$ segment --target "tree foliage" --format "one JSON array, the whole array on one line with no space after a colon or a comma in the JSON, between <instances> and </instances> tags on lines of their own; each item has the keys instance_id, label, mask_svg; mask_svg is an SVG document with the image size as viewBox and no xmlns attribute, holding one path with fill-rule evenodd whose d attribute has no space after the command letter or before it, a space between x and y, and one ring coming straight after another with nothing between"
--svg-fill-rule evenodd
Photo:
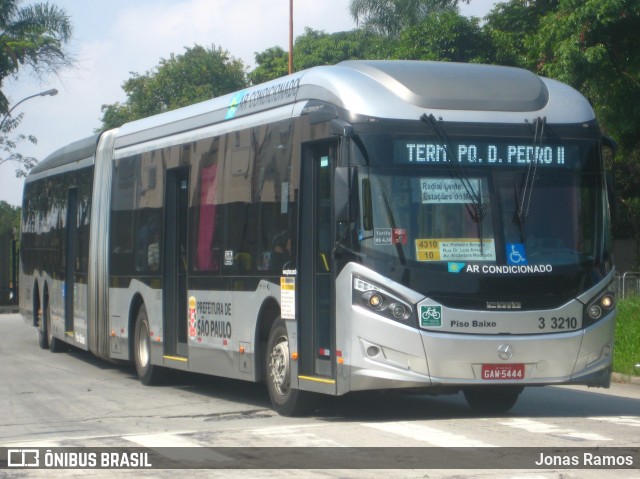
<instances>
[{"instance_id":1,"label":"tree foliage","mask_svg":"<svg viewBox=\"0 0 640 479\"><path fill-rule=\"evenodd\" d=\"M603 123L616 137L623 149L640 146L640 58L637 49L640 44L640 3L636 0L561 0L557 9L542 17L539 29L527 42L536 58L538 72L572 85L590 99Z\"/></svg>"},{"instance_id":2,"label":"tree foliage","mask_svg":"<svg viewBox=\"0 0 640 479\"><path fill-rule=\"evenodd\" d=\"M27 67L37 74L55 73L72 65L73 61L69 53L65 48L72 35L72 26L71 21L65 10L49 3L39 3L20 7L21 0L0 0L0 88L5 78L11 75L16 75L22 67ZM5 114L9 111L9 101L0 91L0 113Z\"/></svg>"},{"instance_id":3,"label":"tree foliage","mask_svg":"<svg viewBox=\"0 0 640 479\"><path fill-rule=\"evenodd\" d=\"M518 66L532 70L536 69L536 58L531 53L528 46L530 38L537 33L542 17L556 9L559 0L513 0L503 3L497 3L493 9L486 18L485 32L491 37L495 55L492 62L503 65Z\"/></svg>"},{"instance_id":4,"label":"tree foliage","mask_svg":"<svg viewBox=\"0 0 640 479\"><path fill-rule=\"evenodd\" d=\"M460 0L349 0L349 11L352 17L362 29L393 38L397 37L403 29L413 26L423 21L432 14L442 10L456 8ZM464 2L469 4L469 0L462 0Z\"/></svg>"},{"instance_id":5,"label":"tree foliage","mask_svg":"<svg viewBox=\"0 0 640 479\"><path fill-rule=\"evenodd\" d=\"M48 3L43 3L21 6L20 0L0 0L0 88L7 77L16 76L25 68L40 76L49 73L55 73L73 64L73 59L65 48L72 35L72 24L65 10ZM0 123L0 164L11 162L16 165L16 177L24 177L37 162L35 158L23 155L18 149L19 145L26 142L36 143L36 138L31 135L20 134L13 136L13 132L20 124L24 114L10 116L11 110L9 99L0 91L0 113L3 117Z\"/></svg>"},{"instance_id":6,"label":"tree foliage","mask_svg":"<svg viewBox=\"0 0 640 479\"><path fill-rule=\"evenodd\" d=\"M21 208L15 207L4 201L0 201L0 236L4 236L6 235L13 236L14 233L19 233L20 229L20 220Z\"/></svg>"},{"instance_id":7,"label":"tree foliage","mask_svg":"<svg viewBox=\"0 0 640 479\"><path fill-rule=\"evenodd\" d=\"M640 42L640 3L636 0L512 0L497 4L486 19L485 30L491 36L495 50L494 63L514 65L529 69L539 74L560 80L571 85L582 93L591 101L604 128L617 139L623 150L640 147L640 111L637 107L640 101L640 57L637 53L637 46Z\"/></svg>"},{"instance_id":8,"label":"tree foliage","mask_svg":"<svg viewBox=\"0 0 640 479\"><path fill-rule=\"evenodd\" d=\"M489 61L493 56L493 50L490 37L481 29L479 19L464 17L454 10L443 10L435 12L426 20L407 28L402 32L394 54L395 58L419 60L430 60L479 63Z\"/></svg>"},{"instance_id":9,"label":"tree foliage","mask_svg":"<svg viewBox=\"0 0 640 479\"><path fill-rule=\"evenodd\" d=\"M347 60L370 58L389 58L392 54L392 42L378 34L362 30L355 30L344 32L330 33L313 29L306 27L303 35L296 38L294 49L294 70L298 71L321 65L331 65ZM288 74L288 52L279 47L273 47L255 54L255 58L257 66L249 75L252 84L256 84L283 76Z\"/></svg>"},{"instance_id":10,"label":"tree foliage","mask_svg":"<svg viewBox=\"0 0 640 479\"><path fill-rule=\"evenodd\" d=\"M142 75L135 73L122 86L128 99L123 103L116 103L102 106L102 129L114 128L131 121L178 108L238 90L246 86L245 67L241 61L229 56L228 52L219 47L205 47L196 45L190 48L185 48L185 53L180 55L171 54L168 59L161 59L158 66Z\"/></svg>"},{"instance_id":11,"label":"tree foliage","mask_svg":"<svg viewBox=\"0 0 640 479\"><path fill-rule=\"evenodd\" d=\"M255 52L255 59L257 66L249 75L250 82L255 85L284 76L288 74L288 52L278 46L266 49L264 52Z\"/></svg>"},{"instance_id":12,"label":"tree foliage","mask_svg":"<svg viewBox=\"0 0 640 479\"><path fill-rule=\"evenodd\" d=\"M19 114L13 117L5 116L0 126L0 165L11 162L16 165L15 173L17 178L25 177L30 170L38 163L35 158L24 155L18 151L18 146L23 143L37 143L36 138L32 135L19 134L12 137L12 132L17 128L23 118L23 114Z\"/></svg>"},{"instance_id":13,"label":"tree foliage","mask_svg":"<svg viewBox=\"0 0 640 479\"><path fill-rule=\"evenodd\" d=\"M296 39L294 50L294 64L297 71L320 65L328 65L338 63L342 61L367 58L383 58L390 55L389 42L379 35L362 30L355 30L330 34L324 32L306 28L305 33Z\"/></svg>"},{"instance_id":14,"label":"tree foliage","mask_svg":"<svg viewBox=\"0 0 640 479\"><path fill-rule=\"evenodd\" d=\"M640 43L640 3L636 0L558 0L545 2L547 6L537 25L522 41L522 51L527 55L523 65L542 75L557 79L573 86L589 99L604 130L618 142L620 150L615 164L619 219L614 229L616 237L640 237L640 119L640 57L637 52L637 47Z\"/></svg>"}]
</instances>

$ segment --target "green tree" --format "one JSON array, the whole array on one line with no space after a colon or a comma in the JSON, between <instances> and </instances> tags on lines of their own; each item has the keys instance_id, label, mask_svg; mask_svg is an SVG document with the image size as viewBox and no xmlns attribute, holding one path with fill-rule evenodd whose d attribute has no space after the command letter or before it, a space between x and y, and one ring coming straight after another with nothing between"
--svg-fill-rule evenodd
<instances>
[{"instance_id":1,"label":"green tree","mask_svg":"<svg viewBox=\"0 0 640 479\"><path fill-rule=\"evenodd\" d=\"M446 9L456 8L459 2L469 3L469 0L350 0L348 9L352 17L362 29L370 31L390 37L397 37L403 29L416 25L424 20L432 13Z\"/></svg>"},{"instance_id":2,"label":"green tree","mask_svg":"<svg viewBox=\"0 0 640 479\"><path fill-rule=\"evenodd\" d=\"M26 66L34 72L39 75L57 72L72 65L73 61L65 47L72 35L72 25L70 19L65 10L49 3L41 3L20 7L21 0L0 0L0 88L5 78L11 75L16 75L21 68ZM5 114L9 111L9 101L0 91L0 113Z\"/></svg>"},{"instance_id":3,"label":"green tree","mask_svg":"<svg viewBox=\"0 0 640 479\"><path fill-rule=\"evenodd\" d=\"M637 50L640 40L640 3L636 0L561 0L557 9L543 17L538 30L527 43L535 58L538 72L570 84L587 96L593 103L600 119L615 136L623 149L640 146L640 59Z\"/></svg>"},{"instance_id":4,"label":"green tree","mask_svg":"<svg viewBox=\"0 0 640 479\"><path fill-rule=\"evenodd\" d=\"M23 117L23 113L10 117L6 115L0 124L0 165L10 162L14 162L17 166L15 170L16 177L25 177L29 171L38 163L35 158L24 155L18 151L18 145L26 142L34 144L38 141L33 135L28 135L20 134L12 137L12 131L17 128Z\"/></svg>"},{"instance_id":5,"label":"green tree","mask_svg":"<svg viewBox=\"0 0 640 479\"><path fill-rule=\"evenodd\" d=\"M4 236L6 235L13 236L13 232L19 233L21 208L15 207L4 201L0 201L0 236Z\"/></svg>"},{"instance_id":6,"label":"green tree","mask_svg":"<svg viewBox=\"0 0 640 479\"><path fill-rule=\"evenodd\" d=\"M0 0L0 89L8 76L16 77L24 68L39 76L57 72L72 65L74 60L65 48L71 37L72 29L71 21L65 10L48 3L38 3L21 7L21 0ZM35 136L20 134L12 137L12 133L19 125L24 115L9 116L11 109L9 100L0 90L0 114L2 118L0 125L0 163L13 162L17 164L16 177L25 176L38 161L34 158L23 155L17 150L20 144L26 142L36 143Z\"/></svg>"},{"instance_id":7,"label":"green tree","mask_svg":"<svg viewBox=\"0 0 640 479\"><path fill-rule=\"evenodd\" d=\"M640 43L640 3L636 0L560 0L557 8L541 18L539 30L527 39L526 45L535 61L539 73L570 84L580 91L590 100L605 131L617 140L620 148L616 163L617 177L616 185L619 201L619 220L614 230L617 237L634 237L640 240L640 124L640 57L637 52L637 47Z\"/></svg>"},{"instance_id":8,"label":"green tree","mask_svg":"<svg viewBox=\"0 0 640 479\"><path fill-rule=\"evenodd\" d=\"M325 32L311 29L307 27L304 34L297 38L294 47L294 62L296 70L308 69L314 66L335 64L345 60L364 59L377 59L389 57L392 51L390 42L380 35L363 30L354 30L329 34Z\"/></svg>"},{"instance_id":9,"label":"green tree","mask_svg":"<svg viewBox=\"0 0 640 479\"><path fill-rule=\"evenodd\" d=\"M456 10L451 9L435 12L425 20L402 31L394 57L403 59L448 61L463 62L487 62L494 56L491 39L482 29L478 18L468 18L459 14Z\"/></svg>"},{"instance_id":10,"label":"green tree","mask_svg":"<svg viewBox=\"0 0 640 479\"><path fill-rule=\"evenodd\" d=\"M284 76L288 74L288 52L277 45L261 52L255 52L255 61L257 66L249 75L250 82L255 85Z\"/></svg>"},{"instance_id":11,"label":"green tree","mask_svg":"<svg viewBox=\"0 0 640 479\"><path fill-rule=\"evenodd\" d=\"M534 70L536 66L536 59L527 46L531 37L537 34L541 18L547 14L554 11L558 6L559 0L511 0L503 3L497 3L491 12L487 16L484 31L492 37L494 57L493 62L504 65L517 66Z\"/></svg>"},{"instance_id":12,"label":"green tree","mask_svg":"<svg viewBox=\"0 0 640 479\"><path fill-rule=\"evenodd\" d=\"M304 33L296 38L294 49L294 69L298 71L321 65L335 64L346 60L391 58L395 44L381 35L359 29L345 32L329 33L312 29L307 27ZM249 74L252 84L256 84L283 76L288 74L288 52L279 47L273 47L256 54L255 58L258 66Z\"/></svg>"},{"instance_id":13,"label":"green tree","mask_svg":"<svg viewBox=\"0 0 640 479\"><path fill-rule=\"evenodd\" d=\"M158 66L142 75L135 73L122 86L128 99L123 103L116 103L102 106L102 130L118 127L127 122L146 117L216 97L246 87L245 66L241 61L229 56L228 52L219 47L206 47L196 45L191 48L185 48L185 53L180 55L171 54L168 59L161 59Z\"/></svg>"}]
</instances>

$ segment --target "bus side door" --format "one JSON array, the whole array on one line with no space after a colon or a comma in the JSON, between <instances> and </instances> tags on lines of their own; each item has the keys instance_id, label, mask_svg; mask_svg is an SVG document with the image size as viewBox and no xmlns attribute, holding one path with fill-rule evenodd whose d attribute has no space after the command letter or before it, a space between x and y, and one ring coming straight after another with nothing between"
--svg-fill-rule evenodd
<instances>
[{"instance_id":1,"label":"bus side door","mask_svg":"<svg viewBox=\"0 0 640 479\"><path fill-rule=\"evenodd\" d=\"M78 188L69 188L67 195L67 203L65 241L64 290L65 332L71 334L74 330L75 310L74 312L75 300L75 278L77 249L76 238L77 234Z\"/></svg>"},{"instance_id":2,"label":"bus side door","mask_svg":"<svg viewBox=\"0 0 640 479\"><path fill-rule=\"evenodd\" d=\"M304 144L301 170L300 219L298 239L299 250L298 261L298 286L297 310L300 357L299 364L299 387L302 389L335 394L336 367L335 362L335 327L333 259L332 254L334 239L332 215L332 179L337 153L337 141Z\"/></svg>"},{"instance_id":3,"label":"bus side door","mask_svg":"<svg viewBox=\"0 0 640 479\"><path fill-rule=\"evenodd\" d=\"M166 174L165 197L164 209L165 213L165 220L163 258L163 310L165 337L164 356L186 358L188 354L187 347L187 244L189 196L189 167L180 167L167 170Z\"/></svg>"}]
</instances>

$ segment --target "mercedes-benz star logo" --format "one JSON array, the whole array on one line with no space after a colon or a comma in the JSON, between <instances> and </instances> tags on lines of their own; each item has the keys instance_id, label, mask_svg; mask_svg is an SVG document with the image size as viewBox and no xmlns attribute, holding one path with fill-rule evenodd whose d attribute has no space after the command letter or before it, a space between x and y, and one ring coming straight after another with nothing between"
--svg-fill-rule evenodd
<instances>
[{"instance_id":1,"label":"mercedes-benz star logo","mask_svg":"<svg viewBox=\"0 0 640 479\"><path fill-rule=\"evenodd\" d=\"M512 346L508 344L501 344L498 348L498 355L501 359L506 360L510 359L513 355L514 350Z\"/></svg>"}]
</instances>

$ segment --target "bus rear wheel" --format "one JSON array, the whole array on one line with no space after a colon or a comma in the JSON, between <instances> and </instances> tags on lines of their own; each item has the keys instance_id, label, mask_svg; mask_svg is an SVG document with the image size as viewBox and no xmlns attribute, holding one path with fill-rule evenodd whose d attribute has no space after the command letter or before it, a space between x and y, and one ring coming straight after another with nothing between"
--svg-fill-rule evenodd
<instances>
[{"instance_id":1,"label":"bus rear wheel","mask_svg":"<svg viewBox=\"0 0 640 479\"><path fill-rule=\"evenodd\" d=\"M498 414L508 412L515 404L519 396L523 390L523 387L509 386L503 387L499 386L494 387L472 388L463 390L467 402L474 410L480 413L491 414Z\"/></svg>"},{"instance_id":2,"label":"bus rear wheel","mask_svg":"<svg viewBox=\"0 0 640 479\"><path fill-rule=\"evenodd\" d=\"M267 387L272 405L277 412L284 416L299 416L311 413L314 407L314 393L291 388L291 359L286 325L282 319L278 317L272 326L267 345L265 362Z\"/></svg>"},{"instance_id":3,"label":"bus rear wheel","mask_svg":"<svg viewBox=\"0 0 640 479\"><path fill-rule=\"evenodd\" d=\"M166 371L164 368L151 364L151 346L149 320L146 308L143 304L138 311L135 325L134 336L133 353L137 376L144 385L155 385L161 383L165 377Z\"/></svg>"}]
</instances>

